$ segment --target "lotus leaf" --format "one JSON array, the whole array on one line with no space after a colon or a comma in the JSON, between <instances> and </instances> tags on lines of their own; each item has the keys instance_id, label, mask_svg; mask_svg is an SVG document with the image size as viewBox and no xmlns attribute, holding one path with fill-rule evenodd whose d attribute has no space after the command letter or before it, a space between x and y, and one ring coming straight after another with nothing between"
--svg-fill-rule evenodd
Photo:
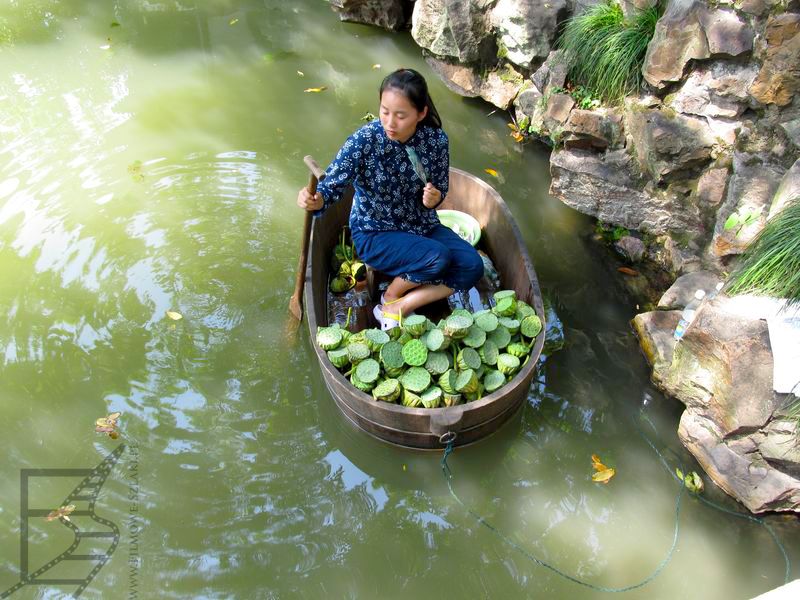
<instances>
[{"instance_id":1,"label":"lotus leaf","mask_svg":"<svg viewBox=\"0 0 800 600\"><path fill-rule=\"evenodd\" d=\"M456 393L454 394L443 392L443 397L442 402L446 407L453 406L457 405L462 403L462 398L461 394Z\"/></svg>"},{"instance_id":2,"label":"lotus leaf","mask_svg":"<svg viewBox=\"0 0 800 600\"><path fill-rule=\"evenodd\" d=\"M523 336L532 339L536 337L542 330L542 325L541 321L537 315L531 315L524 318L521 324L521 328L520 329Z\"/></svg>"},{"instance_id":3,"label":"lotus leaf","mask_svg":"<svg viewBox=\"0 0 800 600\"><path fill-rule=\"evenodd\" d=\"M422 315L412 315L402 320L404 330L414 337L417 338L426 332L426 328L427 318Z\"/></svg>"},{"instance_id":4,"label":"lotus leaf","mask_svg":"<svg viewBox=\"0 0 800 600\"><path fill-rule=\"evenodd\" d=\"M512 335L512 336L518 333L520 328L520 322L515 319L507 317L500 317L499 322L502 326L506 327Z\"/></svg>"},{"instance_id":5,"label":"lotus leaf","mask_svg":"<svg viewBox=\"0 0 800 600\"><path fill-rule=\"evenodd\" d=\"M505 376L498 370L490 370L483 376L483 384L487 392L492 393L505 384Z\"/></svg>"},{"instance_id":6,"label":"lotus leaf","mask_svg":"<svg viewBox=\"0 0 800 600\"><path fill-rule=\"evenodd\" d=\"M491 339L487 339L483 346L479 350L479 354L483 363L490 366L496 364L499 351L497 346Z\"/></svg>"},{"instance_id":7,"label":"lotus leaf","mask_svg":"<svg viewBox=\"0 0 800 600\"><path fill-rule=\"evenodd\" d=\"M411 367L400 376L400 382L404 388L414 392L419 393L426 389L431 384L431 377L429 372L423 368L419 367Z\"/></svg>"},{"instance_id":8,"label":"lotus leaf","mask_svg":"<svg viewBox=\"0 0 800 600\"><path fill-rule=\"evenodd\" d=\"M436 408L441 405L443 393L439 387L431 386L421 393L421 399L423 406L427 408Z\"/></svg>"},{"instance_id":9,"label":"lotus leaf","mask_svg":"<svg viewBox=\"0 0 800 600\"><path fill-rule=\"evenodd\" d=\"M422 342L417 339L412 339L403 346L402 351L403 358L408 365L413 366L419 366L424 365L427 359L428 351L426 346Z\"/></svg>"},{"instance_id":10,"label":"lotus leaf","mask_svg":"<svg viewBox=\"0 0 800 600\"><path fill-rule=\"evenodd\" d=\"M507 328L499 324L498 327L487 335L487 340L491 341L496 345L498 349L503 349L511 342L511 335Z\"/></svg>"},{"instance_id":11,"label":"lotus leaf","mask_svg":"<svg viewBox=\"0 0 800 600\"><path fill-rule=\"evenodd\" d=\"M488 333L496 329L498 322L498 317L493 313L487 310L476 313L474 320L476 325Z\"/></svg>"},{"instance_id":12,"label":"lotus leaf","mask_svg":"<svg viewBox=\"0 0 800 600\"><path fill-rule=\"evenodd\" d=\"M365 330L365 336L366 342L371 351L374 352L379 351L383 345L390 341L389 335L385 332L374 328Z\"/></svg>"},{"instance_id":13,"label":"lotus leaf","mask_svg":"<svg viewBox=\"0 0 800 600\"><path fill-rule=\"evenodd\" d=\"M389 378L378 383L372 391L372 395L377 401L394 402L399 398L401 391L400 383L397 379Z\"/></svg>"},{"instance_id":14,"label":"lotus leaf","mask_svg":"<svg viewBox=\"0 0 800 600\"><path fill-rule=\"evenodd\" d=\"M456 384L457 374L455 370L449 369L438 378L439 386L443 389L445 393L456 394Z\"/></svg>"},{"instance_id":15,"label":"lotus leaf","mask_svg":"<svg viewBox=\"0 0 800 600\"><path fill-rule=\"evenodd\" d=\"M469 329L467 335L463 338L462 343L467 346L473 348L479 348L486 342L486 334L485 330L474 324Z\"/></svg>"},{"instance_id":16,"label":"lotus leaf","mask_svg":"<svg viewBox=\"0 0 800 600\"><path fill-rule=\"evenodd\" d=\"M434 377L442 374L449 369L448 355L443 352L429 352L425 365L425 367Z\"/></svg>"},{"instance_id":17,"label":"lotus leaf","mask_svg":"<svg viewBox=\"0 0 800 600\"><path fill-rule=\"evenodd\" d=\"M368 392L374 387L374 383L367 383L360 380L355 370L351 373L350 380L352 385L361 391Z\"/></svg>"},{"instance_id":18,"label":"lotus leaf","mask_svg":"<svg viewBox=\"0 0 800 600\"><path fill-rule=\"evenodd\" d=\"M499 354L497 365L499 370L505 375L511 375L517 371L520 366L520 362L519 358L510 354Z\"/></svg>"},{"instance_id":19,"label":"lotus leaf","mask_svg":"<svg viewBox=\"0 0 800 600\"><path fill-rule=\"evenodd\" d=\"M428 332L425 341L427 348L432 351L437 351L446 350L449 346L450 340L441 329L436 328Z\"/></svg>"},{"instance_id":20,"label":"lotus leaf","mask_svg":"<svg viewBox=\"0 0 800 600\"><path fill-rule=\"evenodd\" d=\"M510 354L519 358L523 358L529 353L530 349L526 344L520 342L516 342L508 345L506 352Z\"/></svg>"},{"instance_id":21,"label":"lotus leaf","mask_svg":"<svg viewBox=\"0 0 800 600\"><path fill-rule=\"evenodd\" d=\"M324 350L332 350L338 347L342 340L342 330L337 326L333 326L329 327L318 327L316 339L318 345Z\"/></svg>"},{"instance_id":22,"label":"lotus leaf","mask_svg":"<svg viewBox=\"0 0 800 600\"><path fill-rule=\"evenodd\" d=\"M480 367L481 363L481 359L479 353L472 348L462 348L458 353L456 363L459 371L470 369L474 370Z\"/></svg>"},{"instance_id":23,"label":"lotus leaf","mask_svg":"<svg viewBox=\"0 0 800 600\"><path fill-rule=\"evenodd\" d=\"M359 363L356 368L355 372L359 380L366 384L374 384L378 379L380 372L380 366L378 362L371 358L367 358Z\"/></svg>"},{"instance_id":24,"label":"lotus leaf","mask_svg":"<svg viewBox=\"0 0 800 600\"><path fill-rule=\"evenodd\" d=\"M345 348L339 348L341 349L330 350L327 354L330 361L336 368L341 369L348 365L350 361L347 349Z\"/></svg>"},{"instance_id":25,"label":"lotus leaf","mask_svg":"<svg viewBox=\"0 0 800 600\"><path fill-rule=\"evenodd\" d=\"M422 401L419 395L404 387L401 394L401 405L409 407L422 407Z\"/></svg>"},{"instance_id":26,"label":"lotus leaf","mask_svg":"<svg viewBox=\"0 0 800 600\"><path fill-rule=\"evenodd\" d=\"M365 343L357 342L350 342L347 346L347 350L350 361L353 365L356 365L363 360L370 356L370 352L369 348Z\"/></svg>"},{"instance_id":27,"label":"lotus leaf","mask_svg":"<svg viewBox=\"0 0 800 600\"><path fill-rule=\"evenodd\" d=\"M461 339L467 335L469 328L473 323L472 317L468 318L462 315L451 315L446 321L444 330L445 334L454 339Z\"/></svg>"},{"instance_id":28,"label":"lotus leaf","mask_svg":"<svg viewBox=\"0 0 800 600\"><path fill-rule=\"evenodd\" d=\"M461 372L457 375L455 388L457 392L465 394L473 393L477 391L479 382L475 372L471 369L467 369Z\"/></svg>"},{"instance_id":29,"label":"lotus leaf","mask_svg":"<svg viewBox=\"0 0 800 600\"><path fill-rule=\"evenodd\" d=\"M402 353L403 346L398 341L389 341L380 348L379 355L381 362L387 370L400 368L404 366L405 362Z\"/></svg>"}]
</instances>

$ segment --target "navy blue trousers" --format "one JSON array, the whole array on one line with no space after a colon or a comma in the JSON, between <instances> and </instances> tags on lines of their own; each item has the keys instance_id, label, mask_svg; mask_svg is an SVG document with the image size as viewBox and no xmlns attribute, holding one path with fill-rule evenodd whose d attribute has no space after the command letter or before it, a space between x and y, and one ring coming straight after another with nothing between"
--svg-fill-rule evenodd
<instances>
[{"instance_id":1,"label":"navy blue trousers","mask_svg":"<svg viewBox=\"0 0 800 600\"><path fill-rule=\"evenodd\" d=\"M455 290L468 290L476 284L483 274L483 262L475 249L450 229L440 224L424 236L400 231L354 231L352 237L358 257L369 266L392 277L399 277L415 283L424 284L444 284Z\"/></svg>"}]
</instances>

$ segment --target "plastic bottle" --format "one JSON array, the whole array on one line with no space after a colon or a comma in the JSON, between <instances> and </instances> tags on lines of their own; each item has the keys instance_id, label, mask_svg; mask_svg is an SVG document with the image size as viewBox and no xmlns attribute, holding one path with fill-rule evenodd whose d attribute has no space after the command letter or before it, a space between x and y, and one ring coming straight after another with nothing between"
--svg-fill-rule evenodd
<instances>
[{"instance_id":1,"label":"plastic bottle","mask_svg":"<svg viewBox=\"0 0 800 600\"><path fill-rule=\"evenodd\" d=\"M680 340L694 318L697 310L705 297L705 291L699 288L695 293L694 298L686 305L681 314L680 320L675 330L674 335L674 340Z\"/></svg>"},{"instance_id":2,"label":"plastic bottle","mask_svg":"<svg viewBox=\"0 0 800 600\"><path fill-rule=\"evenodd\" d=\"M715 289L708 293L705 298L705 302L709 302L717 296L724 286L724 282L720 282L716 285Z\"/></svg>"}]
</instances>

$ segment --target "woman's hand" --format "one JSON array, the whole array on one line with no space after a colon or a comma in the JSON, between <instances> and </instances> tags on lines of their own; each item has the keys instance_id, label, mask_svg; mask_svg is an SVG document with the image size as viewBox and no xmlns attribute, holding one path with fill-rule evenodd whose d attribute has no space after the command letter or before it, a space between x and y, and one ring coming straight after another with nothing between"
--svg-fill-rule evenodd
<instances>
[{"instance_id":1,"label":"woman's hand","mask_svg":"<svg viewBox=\"0 0 800 600\"><path fill-rule=\"evenodd\" d=\"M314 196L311 195L307 188L303 187L298 193L297 202L298 206L308 211L315 211L321 209L325 203L320 192L316 192Z\"/></svg>"},{"instance_id":2,"label":"woman's hand","mask_svg":"<svg viewBox=\"0 0 800 600\"><path fill-rule=\"evenodd\" d=\"M427 208L431 209L438 205L441 199L442 194L432 183L428 182L425 186L423 190L423 194L422 199L423 203Z\"/></svg>"}]
</instances>

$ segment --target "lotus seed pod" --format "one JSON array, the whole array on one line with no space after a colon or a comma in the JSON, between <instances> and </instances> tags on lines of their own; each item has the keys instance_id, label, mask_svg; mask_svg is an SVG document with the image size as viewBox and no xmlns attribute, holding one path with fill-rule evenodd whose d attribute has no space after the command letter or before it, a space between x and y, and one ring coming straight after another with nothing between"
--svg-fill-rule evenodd
<instances>
[{"instance_id":1,"label":"lotus seed pod","mask_svg":"<svg viewBox=\"0 0 800 600\"><path fill-rule=\"evenodd\" d=\"M389 335L385 332L375 328L365 330L365 339L368 346L372 352L376 352L380 350L384 344L390 341Z\"/></svg>"},{"instance_id":2,"label":"lotus seed pod","mask_svg":"<svg viewBox=\"0 0 800 600\"><path fill-rule=\"evenodd\" d=\"M498 327L487 335L487 340L491 341L496 345L498 349L503 349L511 342L511 333L503 326L498 324Z\"/></svg>"},{"instance_id":3,"label":"lotus seed pod","mask_svg":"<svg viewBox=\"0 0 800 600\"><path fill-rule=\"evenodd\" d=\"M532 339L536 337L542 330L542 325L541 321L537 315L531 315L524 318L521 324L520 330L523 336Z\"/></svg>"},{"instance_id":4,"label":"lotus seed pod","mask_svg":"<svg viewBox=\"0 0 800 600\"><path fill-rule=\"evenodd\" d=\"M386 368L385 373L388 378L399 378L405 370L405 364L401 367L395 368Z\"/></svg>"},{"instance_id":5,"label":"lotus seed pod","mask_svg":"<svg viewBox=\"0 0 800 600\"><path fill-rule=\"evenodd\" d=\"M341 349L330 350L327 354L330 361L336 368L341 369L348 365L350 362L349 356L346 348L339 348Z\"/></svg>"},{"instance_id":6,"label":"lotus seed pod","mask_svg":"<svg viewBox=\"0 0 800 600\"><path fill-rule=\"evenodd\" d=\"M499 356L499 351L495 343L491 340L487 339L483 346L479 350L479 354L483 363L487 365L496 365L498 354Z\"/></svg>"},{"instance_id":7,"label":"lotus seed pod","mask_svg":"<svg viewBox=\"0 0 800 600\"><path fill-rule=\"evenodd\" d=\"M479 368L481 364L481 358L477 351L472 348L462 348L458 353L456 363L460 372L469 369L475 370Z\"/></svg>"},{"instance_id":8,"label":"lotus seed pod","mask_svg":"<svg viewBox=\"0 0 800 600\"><path fill-rule=\"evenodd\" d=\"M515 319L507 317L499 317L499 324L505 327L509 330L509 332L512 336L518 333L520 328L520 322Z\"/></svg>"},{"instance_id":9,"label":"lotus seed pod","mask_svg":"<svg viewBox=\"0 0 800 600\"><path fill-rule=\"evenodd\" d=\"M365 343L357 342L352 342L347 345L347 350L350 361L353 365L356 365L363 360L370 356L370 352L369 348Z\"/></svg>"},{"instance_id":10,"label":"lotus seed pod","mask_svg":"<svg viewBox=\"0 0 800 600\"><path fill-rule=\"evenodd\" d=\"M442 351L448 349L451 340L446 336L442 330L437 328L428 332L425 341L427 348L432 351Z\"/></svg>"},{"instance_id":11,"label":"lotus seed pod","mask_svg":"<svg viewBox=\"0 0 800 600\"><path fill-rule=\"evenodd\" d=\"M349 336L348 343L366 343L365 332L367 330L362 330Z\"/></svg>"},{"instance_id":12,"label":"lotus seed pod","mask_svg":"<svg viewBox=\"0 0 800 600\"><path fill-rule=\"evenodd\" d=\"M355 286L355 279L348 275L344 276L339 275L331 280L330 287L330 291L334 293L341 293L345 292L349 290Z\"/></svg>"},{"instance_id":13,"label":"lotus seed pod","mask_svg":"<svg viewBox=\"0 0 800 600\"><path fill-rule=\"evenodd\" d=\"M340 346L341 347L345 347L349 342L353 334L348 330L344 328L341 328L342 336L342 342Z\"/></svg>"},{"instance_id":14,"label":"lotus seed pod","mask_svg":"<svg viewBox=\"0 0 800 600\"><path fill-rule=\"evenodd\" d=\"M401 391L401 387L399 381L393 378L389 378L378 383L372 391L372 395L377 401L394 402L400 397Z\"/></svg>"},{"instance_id":15,"label":"lotus seed pod","mask_svg":"<svg viewBox=\"0 0 800 600\"><path fill-rule=\"evenodd\" d=\"M477 388L474 392L466 393L464 395L466 401L471 402L479 400L482 398L484 392L484 388L483 384L479 382Z\"/></svg>"},{"instance_id":16,"label":"lotus seed pod","mask_svg":"<svg viewBox=\"0 0 800 600\"><path fill-rule=\"evenodd\" d=\"M510 354L499 354L497 365L499 370L505 375L512 375L520 368L520 362L519 358Z\"/></svg>"},{"instance_id":17,"label":"lotus seed pod","mask_svg":"<svg viewBox=\"0 0 800 600\"><path fill-rule=\"evenodd\" d=\"M380 348L379 355L381 362L387 370L400 368L404 366L405 362L402 353L403 346L398 341L389 341Z\"/></svg>"},{"instance_id":18,"label":"lotus seed pod","mask_svg":"<svg viewBox=\"0 0 800 600\"><path fill-rule=\"evenodd\" d=\"M429 332L437 328L436 324L433 323L430 319L426 319L426 332Z\"/></svg>"},{"instance_id":19,"label":"lotus seed pod","mask_svg":"<svg viewBox=\"0 0 800 600\"><path fill-rule=\"evenodd\" d=\"M475 373L471 368L466 370L462 371L457 375L455 388L457 392L464 394L475 393L478 389L478 379Z\"/></svg>"},{"instance_id":20,"label":"lotus seed pod","mask_svg":"<svg viewBox=\"0 0 800 600\"><path fill-rule=\"evenodd\" d=\"M360 380L355 370L351 373L350 380L352 385L358 389L365 392L370 392L374 385L374 383L366 383Z\"/></svg>"},{"instance_id":21,"label":"lotus seed pod","mask_svg":"<svg viewBox=\"0 0 800 600\"><path fill-rule=\"evenodd\" d=\"M444 406L448 407L457 405L463 403L461 394L456 393L452 394L443 391L443 397L442 402Z\"/></svg>"},{"instance_id":22,"label":"lotus seed pod","mask_svg":"<svg viewBox=\"0 0 800 600\"><path fill-rule=\"evenodd\" d=\"M430 386L431 380L430 373L425 369L421 367L411 367L402 374L399 379L403 387L417 393L421 392Z\"/></svg>"},{"instance_id":23,"label":"lotus seed pod","mask_svg":"<svg viewBox=\"0 0 800 600\"><path fill-rule=\"evenodd\" d=\"M483 377L485 372L486 372L487 368L482 362L478 369L475 370L476 376L480 381Z\"/></svg>"},{"instance_id":24,"label":"lotus seed pod","mask_svg":"<svg viewBox=\"0 0 800 600\"><path fill-rule=\"evenodd\" d=\"M505 289L507 290L500 290L494 293L493 296L495 303L499 303L501 299L509 297L513 300L516 301L517 298L515 290L511 290Z\"/></svg>"},{"instance_id":25,"label":"lotus seed pod","mask_svg":"<svg viewBox=\"0 0 800 600\"><path fill-rule=\"evenodd\" d=\"M427 318L422 315L411 315L403 320L403 327L412 337L418 338L426 332L426 328Z\"/></svg>"},{"instance_id":26,"label":"lotus seed pod","mask_svg":"<svg viewBox=\"0 0 800 600\"><path fill-rule=\"evenodd\" d=\"M530 348L524 343L517 342L507 345L506 352L510 354L519 358L525 357L529 352Z\"/></svg>"},{"instance_id":27,"label":"lotus seed pod","mask_svg":"<svg viewBox=\"0 0 800 600\"><path fill-rule=\"evenodd\" d=\"M476 313L474 320L476 325L488 333L495 330L498 325L498 317L493 313L488 310L484 310L479 313Z\"/></svg>"},{"instance_id":28,"label":"lotus seed pod","mask_svg":"<svg viewBox=\"0 0 800 600\"><path fill-rule=\"evenodd\" d=\"M378 362L371 358L367 358L359 363L356 368L355 372L359 380L366 384L375 384L380 374L380 366Z\"/></svg>"},{"instance_id":29,"label":"lotus seed pod","mask_svg":"<svg viewBox=\"0 0 800 600\"><path fill-rule=\"evenodd\" d=\"M402 353L405 363L411 366L419 366L424 365L427 359L428 351L426 346L422 342L417 339L412 339L403 346Z\"/></svg>"},{"instance_id":30,"label":"lotus seed pod","mask_svg":"<svg viewBox=\"0 0 800 600\"><path fill-rule=\"evenodd\" d=\"M517 309L514 318L521 322L525 317L536 314L535 310L531 306L525 302L517 299Z\"/></svg>"},{"instance_id":31,"label":"lotus seed pod","mask_svg":"<svg viewBox=\"0 0 800 600\"><path fill-rule=\"evenodd\" d=\"M473 348L479 348L486 342L486 334L485 330L474 324L469 328L467 336L463 337L462 343L467 346Z\"/></svg>"},{"instance_id":32,"label":"lotus seed pod","mask_svg":"<svg viewBox=\"0 0 800 600\"><path fill-rule=\"evenodd\" d=\"M443 352L429 352L425 365L426 370L430 372L432 376L437 376L442 374L449 369L449 364L447 354Z\"/></svg>"},{"instance_id":33,"label":"lotus seed pod","mask_svg":"<svg viewBox=\"0 0 800 600\"><path fill-rule=\"evenodd\" d=\"M504 385L506 381L505 376L499 370L488 370L483 378L483 384L486 391L492 393Z\"/></svg>"},{"instance_id":34,"label":"lotus seed pod","mask_svg":"<svg viewBox=\"0 0 800 600\"><path fill-rule=\"evenodd\" d=\"M436 408L441 405L443 393L441 389L435 386L431 386L422 392L421 396L422 405L427 408Z\"/></svg>"},{"instance_id":35,"label":"lotus seed pod","mask_svg":"<svg viewBox=\"0 0 800 600\"><path fill-rule=\"evenodd\" d=\"M414 339L408 332L403 330L399 327L395 328L390 331L399 330L403 331L397 339L398 342L404 345L408 342Z\"/></svg>"},{"instance_id":36,"label":"lotus seed pod","mask_svg":"<svg viewBox=\"0 0 800 600\"><path fill-rule=\"evenodd\" d=\"M472 313L468 310L464 308L457 308L451 311L451 316L463 316L473 321L474 318Z\"/></svg>"},{"instance_id":37,"label":"lotus seed pod","mask_svg":"<svg viewBox=\"0 0 800 600\"><path fill-rule=\"evenodd\" d=\"M466 336L472 323L472 318L468 318L462 315L451 315L446 321L444 331L447 336L456 339L461 339Z\"/></svg>"},{"instance_id":38,"label":"lotus seed pod","mask_svg":"<svg viewBox=\"0 0 800 600\"><path fill-rule=\"evenodd\" d=\"M512 317L516 311L516 300L510 296L502 297L492 309L495 314L500 317Z\"/></svg>"},{"instance_id":39,"label":"lotus seed pod","mask_svg":"<svg viewBox=\"0 0 800 600\"><path fill-rule=\"evenodd\" d=\"M363 280L366 276L366 265L362 262L355 260L350 266L350 273L357 281Z\"/></svg>"},{"instance_id":40,"label":"lotus seed pod","mask_svg":"<svg viewBox=\"0 0 800 600\"><path fill-rule=\"evenodd\" d=\"M318 345L324 350L332 350L338 347L342 340L342 331L337 327L318 327L316 339Z\"/></svg>"},{"instance_id":41,"label":"lotus seed pod","mask_svg":"<svg viewBox=\"0 0 800 600\"><path fill-rule=\"evenodd\" d=\"M404 387L401 393L401 405L408 407L422 407L422 401L419 395Z\"/></svg>"},{"instance_id":42,"label":"lotus seed pod","mask_svg":"<svg viewBox=\"0 0 800 600\"><path fill-rule=\"evenodd\" d=\"M445 393L456 394L456 386L457 374L455 370L449 369L438 378L439 387L441 387Z\"/></svg>"}]
</instances>

